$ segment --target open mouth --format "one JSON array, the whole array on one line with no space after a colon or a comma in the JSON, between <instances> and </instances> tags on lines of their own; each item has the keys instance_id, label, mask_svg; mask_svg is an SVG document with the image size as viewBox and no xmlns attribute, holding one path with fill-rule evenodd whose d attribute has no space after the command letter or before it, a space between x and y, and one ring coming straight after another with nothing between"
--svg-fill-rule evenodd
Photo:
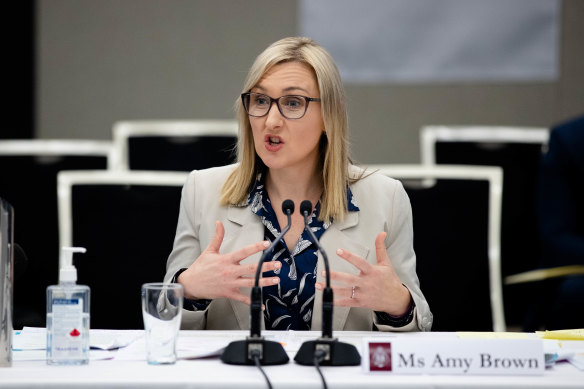
<instances>
[{"instance_id":1,"label":"open mouth","mask_svg":"<svg viewBox=\"0 0 584 389\"><path fill-rule=\"evenodd\" d=\"M267 136L266 139L268 143L272 146L274 146L279 145L283 143L280 137L274 136Z\"/></svg>"}]
</instances>

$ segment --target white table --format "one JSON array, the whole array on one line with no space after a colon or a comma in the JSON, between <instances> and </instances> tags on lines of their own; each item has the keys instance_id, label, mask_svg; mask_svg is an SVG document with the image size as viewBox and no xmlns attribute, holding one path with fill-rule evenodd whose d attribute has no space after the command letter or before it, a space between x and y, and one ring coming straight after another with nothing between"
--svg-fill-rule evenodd
<instances>
[{"instance_id":1,"label":"white table","mask_svg":"<svg viewBox=\"0 0 584 389\"><path fill-rule=\"evenodd\" d=\"M150 388L267 388L264 378L255 366L236 366L223 364L218 358L189 360L179 360L175 365L161 366L148 365L141 356L134 360L93 360L87 366L48 366L43 360L31 361L15 360L11 368L0 368L0 388L108 388L112 387L145 389ZM419 388L584 388L584 373L566 362L547 370L543 376L474 376L426 375L407 376L401 375L372 375L363 373L360 367L322 367L329 388L385 388L394 387ZM302 341L317 338L320 332L298 332L290 334L286 349L292 361L285 365L263 367L275 388L289 389L322 388L322 383L315 367L297 365L293 360L297 347ZM241 331L218 332L214 331L181 331L181 338L187 338L191 341L204 343L211 339L221 339L225 342L244 339L248 333ZM360 345L360 337L379 334L367 332L340 332L335 334L341 340ZM412 334L393 334L399 336L426 337L430 336L455 337L456 333L410 333ZM273 336L274 332L264 331L267 337Z\"/></svg>"}]
</instances>

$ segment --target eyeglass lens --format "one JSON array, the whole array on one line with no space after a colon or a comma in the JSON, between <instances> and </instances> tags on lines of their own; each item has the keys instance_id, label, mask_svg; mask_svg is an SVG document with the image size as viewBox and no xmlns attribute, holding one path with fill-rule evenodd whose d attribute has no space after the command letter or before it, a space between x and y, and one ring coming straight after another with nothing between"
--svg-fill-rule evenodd
<instances>
[{"instance_id":1,"label":"eyeglass lens","mask_svg":"<svg viewBox=\"0 0 584 389\"><path fill-rule=\"evenodd\" d=\"M283 96L275 100L282 115L290 119L301 118L305 113L307 107L307 103L304 97L291 95L289 96ZM253 116L263 116L267 114L272 104L272 99L267 95L255 93L250 93L244 97L244 104L247 112Z\"/></svg>"}]
</instances>

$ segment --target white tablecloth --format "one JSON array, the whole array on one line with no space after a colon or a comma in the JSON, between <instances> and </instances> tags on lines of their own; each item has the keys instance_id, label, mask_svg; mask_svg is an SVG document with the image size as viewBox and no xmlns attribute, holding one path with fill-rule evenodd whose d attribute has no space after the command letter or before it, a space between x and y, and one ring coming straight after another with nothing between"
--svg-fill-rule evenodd
<instances>
[{"instance_id":1,"label":"white tablecloth","mask_svg":"<svg viewBox=\"0 0 584 389\"><path fill-rule=\"evenodd\" d=\"M93 359L86 366L48 366L44 360L23 360L16 350L12 367L0 368L0 388L103 388L107 387L132 388L259 388L267 387L264 378L255 366L236 366L223 364L218 357L189 360L180 359L175 365L158 366L148 365L143 355L132 353L129 348L117 352L117 358L103 360ZM329 388L387 388L391 387L422 388L584 388L584 372L567 363L561 363L545 371L544 376L475 376L419 375L414 376L364 373L360 367L322 367ZM316 332L276 333L265 330L264 334L267 338L277 336L285 345L292 361L285 365L263 367L275 388L303 389L308 388L322 388L322 383L315 367L297 365L292 359L303 340L314 339L320 335ZM186 347L197 348L197 343L201 345L200 353L208 351L220 344L226 344L232 340L243 340L248 333L240 331L219 332L215 331L181 331L181 355L188 355ZM375 335L380 333L339 332L335 334L340 340L359 345L361 337ZM413 333L392 335L399 336L426 337L430 336L455 337L456 333ZM134 344L135 350L140 348L138 339ZM95 353L94 358L101 354Z\"/></svg>"}]
</instances>

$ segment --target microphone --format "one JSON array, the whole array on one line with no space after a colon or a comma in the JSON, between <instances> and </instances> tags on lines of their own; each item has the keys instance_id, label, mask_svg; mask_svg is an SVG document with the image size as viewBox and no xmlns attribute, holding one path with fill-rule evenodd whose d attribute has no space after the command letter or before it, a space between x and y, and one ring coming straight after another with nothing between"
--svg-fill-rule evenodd
<instances>
[{"instance_id":1,"label":"microphone","mask_svg":"<svg viewBox=\"0 0 584 389\"><path fill-rule=\"evenodd\" d=\"M273 251L278 242L283 240L284 235L288 232L291 226L291 216L294 211L294 202L291 200L285 200L282 204L282 211L287 217L287 225L266 250L260 259L257 266L254 285L251 291L250 320L250 335L246 340L231 342L226 348L222 354L221 359L224 363L240 365L253 365L257 362L253 359L258 357L260 365L273 365L284 364L288 362L289 358L282 345L278 342L265 340L261 335L261 322L262 290L259 285L259 281L262 265L266 259Z\"/></svg>"},{"instance_id":2,"label":"microphone","mask_svg":"<svg viewBox=\"0 0 584 389\"><path fill-rule=\"evenodd\" d=\"M316 237L308 225L308 220L312 212L312 205L310 201L306 200L300 204L300 212L304 218L305 229L308 233L312 241L317 247L323 258L326 276L326 286L323 291L322 322L322 336L316 340L312 341L307 341L302 344L294 359L298 363L304 365L313 365L317 363L321 365L336 366L348 366L359 365L361 360L360 355L355 346L351 344L340 342L332 336L333 310L334 300L333 291L330 285L330 273L328 257L326 253Z\"/></svg>"}]
</instances>

